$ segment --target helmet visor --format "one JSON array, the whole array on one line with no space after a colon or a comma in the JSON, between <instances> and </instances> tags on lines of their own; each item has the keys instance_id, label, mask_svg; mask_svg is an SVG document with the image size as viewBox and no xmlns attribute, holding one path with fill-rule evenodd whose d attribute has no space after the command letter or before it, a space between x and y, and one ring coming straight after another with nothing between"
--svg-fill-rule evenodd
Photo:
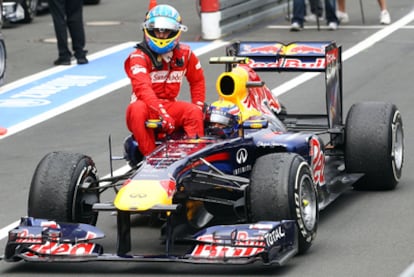
<instances>
[{"instance_id":1,"label":"helmet visor","mask_svg":"<svg viewBox=\"0 0 414 277\"><path fill-rule=\"evenodd\" d=\"M149 19L143 23L143 27L148 30L151 31L155 29L166 30L170 30L176 32L180 30L185 31L186 27L175 20L171 18L167 17L154 17Z\"/></svg>"},{"instance_id":2,"label":"helmet visor","mask_svg":"<svg viewBox=\"0 0 414 277\"><path fill-rule=\"evenodd\" d=\"M216 112L218 111L213 111L210 116L210 122L213 123L217 123L227 126L231 125L230 124L230 118L226 113Z\"/></svg>"}]
</instances>

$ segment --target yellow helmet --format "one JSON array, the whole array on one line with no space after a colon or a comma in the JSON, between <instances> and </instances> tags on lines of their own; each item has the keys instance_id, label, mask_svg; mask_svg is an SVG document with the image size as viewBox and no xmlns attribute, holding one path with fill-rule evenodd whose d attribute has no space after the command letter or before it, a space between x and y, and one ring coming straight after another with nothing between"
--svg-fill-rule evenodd
<instances>
[{"instance_id":1,"label":"yellow helmet","mask_svg":"<svg viewBox=\"0 0 414 277\"><path fill-rule=\"evenodd\" d=\"M207 128L206 132L208 136L209 135L217 136L221 138L225 138L234 137L238 134L240 117L240 111L237 105L229 101L224 100L220 100L212 103L208 109L206 118L207 124Z\"/></svg>"}]
</instances>

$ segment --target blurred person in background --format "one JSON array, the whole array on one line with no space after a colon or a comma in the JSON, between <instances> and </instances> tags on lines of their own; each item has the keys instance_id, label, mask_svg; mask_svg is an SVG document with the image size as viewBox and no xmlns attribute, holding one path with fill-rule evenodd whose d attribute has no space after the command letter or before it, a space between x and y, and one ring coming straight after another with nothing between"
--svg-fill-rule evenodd
<instances>
[{"instance_id":1,"label":"blurred person in background","mask_svg":"<svg viewBox=\"0 0 414 277\"><path fill-rule=\"evenodd\" d=\"M291 26L290 31L299 31L303 29L304 25L305 18L306 12L306 7L305 0L293 0L293 14L291 22ZM325 0L325 16L329 31L330 30L336 30L338 27L339 21L336 15L336 0ZM316 0L310 0L311 9L312 13L318 13L314 16L322 16L320 2Z\"/></svg>"},{"instance_id":2,"label":"blurred person in background","mask_svg":"<svg viewBox=\"0 0 414 277\"><path fill-rule=\"evenodd\" d=\"M389 12L387 8L386 0L378 0L378 2L380 9L380 24L382 24L387 25L391 23L391 17ZM345 0L338 0L338 9L336 13L336 14L338 18L341 23L348 23L349 21L349 17L346 11L346 9Z\"/></svg>"},{"instance_id":3,"label":"blurred person in background","mask_svg":"<svg viewBox=\"0 0 414 277\"><path fill-rule=\"evenodd\" d=\"M58 55L58 59L54 61L54 65L70 65L71 63L72 53L68 46L68 30L72 43L72 49L78 64L87 64L88 62L86 55L87 51L85 49L85 35L83 17L83 0L48 0L49 11L50 11L53 21L54 28L57 41Z\"/></svg>"}]
</instances>

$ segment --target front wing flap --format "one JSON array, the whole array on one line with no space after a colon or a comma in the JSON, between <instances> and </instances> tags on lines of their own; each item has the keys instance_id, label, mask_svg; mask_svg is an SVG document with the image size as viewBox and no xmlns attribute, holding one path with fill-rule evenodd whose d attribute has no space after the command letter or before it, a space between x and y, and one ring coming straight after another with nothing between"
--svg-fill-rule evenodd
<instances>
[{"instance_id":1,"label":"front wing flap","mask_svg":"<svg viewBox=\"0 0 414 277\"><path fill-rule=\"evenodd\" d=\"M296 232L295 222L290 220L278 222L272 222L268 221L249 224L229 225L215 226L207 228L201 231L194 236L196 244L192 251L187 257L195 261L238 263L249 263L259 259L265 264L275 264L282 265L291 257L297 253Z\"/></svg>"},{"instance_id":2,"label":"front wing flap","mask_svg":"<svg viewBox=\"0 0 414 277\"><path fill-rule=\"evenodd\" d=\"M173 255L166 253L155 255L128 254L122 255L104 253L102 246L92 241L96 239L103 238L104 234L96 227L85 224L63 223L26 217L21 220L20 225L9 232L9 236L4 255L1 259L10 262L22 260L30 262L77 262L100 261L147 262L173 262L209 264L247 264L259 261L267 265L275 264L281 266L297 253L296 226L294 221L290 220L274 222L269 221L247 224L225 225L215 226L204 229L187 239L190 246L184 255Z\"/></svg>"},{"instance_id":3,"label":"front wing flap","mask_svg":"<svg viewBox=\"0 0 414 277\"><path fill-rule=\"evenodd\" d=\"M19 226L9 231L8 241L6 247L3 259L7 261L14 261L22 259L29 261L47 261L49 256L53 260L54 257L72 258L85 257L95 257L103 253L102 246L91 241L96 239L103 238L104 234L97 228L91 225L78 223L64 223L43 219L38 219L30 217L22 217Z\"/></svg>"}]
</instances>

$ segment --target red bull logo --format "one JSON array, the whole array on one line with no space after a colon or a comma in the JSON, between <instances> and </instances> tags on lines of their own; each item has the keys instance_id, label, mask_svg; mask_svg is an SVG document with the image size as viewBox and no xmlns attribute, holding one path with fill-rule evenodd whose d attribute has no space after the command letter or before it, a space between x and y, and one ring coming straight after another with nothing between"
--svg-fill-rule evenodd
<instances>
[{"instance_id":1,"label":"red bull logo","mask_svg":"<svg viewBox=\"0 0 414 277\"><path fill-rule=\"evenodd\" d=\"M317 70L325 69L325 58L317 58L313 60L303 60L300 58L281 58L274 62L261 61L257 62L253 59L249 59L249 66L254 69L271 68L296 69Z\"/></svg>"},{"instance_id":2,"label":"red bull logo","mask_svg":"<svg viewBox=\"0 0 414 277\"><path fill-rule=\"evenodd\" d=\"M336 62L339 58L339 53L338 48L334 48L336 49L333 49L328 52L327 51L326 59L327 59L326 63L329 65L334 62Z\"/></svg>"},{"instance_id":3,"label":"red bull logo","mask_svg":"<svg viewBox=\"0 0 414 277\"><path fill-rule=\"evenodd\" d=\"M306 44L301 44L295 43L287 45L284 45L280 43L276 43L272 44L243 44L239 55L257 54L270 55L292 55L299 54L297 55L310 54L325 54L325 44L315 45L310 43Z\"/></svg>"},{"instance_id":4,"label":"red bull logo","mask_svg":"<svg viewBox=\"0 0 414 277\"><path fill-rule=\"evenodd\" d=\"M250 237L248 233L243 231L237 232L235 243L231 245L224 245L224 241L220 240L216 240L213 235L209 234L198 237L199 244L196 245L191 254L191 256L196 257L210 258L237 257L249 257L257 255L262 252L263 252L266 245L264 240L262 236L258 236Z\"/></svg>"},{"instance_id":5,"label":"red bull logo","mask_svg":"<svg viewBox=\"0 0 414 277\"><path fill-rule=\"evenodd\" d=\"M252 88L248 90L250 90L249 97L244 98L243 104L248 108L255 108L265 114L271 114L270 110L268 109L269 107L272 111L277 113L281 111L281 106L277 99L273 97L270 90L265 86L261 88Z\"/></svg>"},{"instance_id":6,"label":"red bull logo","mask_svg":"<svg viewBox=\"0 0 414 277\"><path fill-rule=\"evenodd\" d=\"M298 68L305 69L324 69L325 67L325 60L324 58L320 58L316 59L313 61L304 61L300 59L290 59L288 58L283 61L283 67L286 68L295 68L300 69Z\"/></svg>"},{"instance_id":7,"label":"red bull logo","mask_svg":"<svg viewBox=\"0 0 414 277\"><path fill-rule=\"evenodd\" d=\"M322 45L318 47L310 45L302 44L291 44L293 45L288 45L285 49L284 53L285 55L302 54L324 54L325 52L325 45Z\"/></svg>"},{"instance_id":8,"label":"red bull logo","mask_svg":"<svg viewBox=\"0 0 414 277\"><path fill-rule=\"evenodd\" d=\"M254 108L265 114L271 114L271 111L279 113L281 110L281 106L278 100L273 95L268 87L266 85L256 88L249 88L249 92L246 98L241 102L245 107L249 109ZM245 66L240 65L249 73L249 80L254 81L259 81L261 80L259 76L251 67Z\"/></svg>"},{"instance_id":9,"label":"red bull logo","mask_svg":"<svg viewBox=\"0 0 414 277\"><path fill-rule=\"evenodd\" d=\"M313 180L315 184L319 184L321 186L325 184L325 158L322 147L319 141L316 137L312 137L310 141L309 142L311 161L311 166L313 174Z\"/></svg>"},{"instance_id":10,"label":"red bull logo","mask_svg":"<svg viewBox=\"0 0 414 277\"><path fill-rule=\"evenodd\" d=\"M283 48L284 47L283 44L277 43L276 44L272 44L268 45L266 44L254 47L252 45L246 44L248 45L243 45L243 48L239 54L241 55L248 54L270 54L275 55L279 53Z\"/></svg>"}]
</instances>

